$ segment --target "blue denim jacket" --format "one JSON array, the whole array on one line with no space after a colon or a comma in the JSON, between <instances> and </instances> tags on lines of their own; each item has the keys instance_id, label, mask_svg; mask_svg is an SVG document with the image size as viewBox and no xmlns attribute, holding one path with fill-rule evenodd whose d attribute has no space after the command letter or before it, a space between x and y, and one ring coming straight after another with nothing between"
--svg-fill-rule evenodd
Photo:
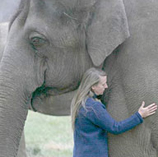
<instances>
[{"instance_id":1,"label":"blue denim jacket","mask_svg":"<svg viewBox=\"0 0 158 157\"><path fill-rule=\"evenodd\" d=\"M107 133L109 132L114 134L118 134L122 133L131 129L137 125L143 122L141 115L137 112L130 117L122 121L117 122L110 116L105 107L102 103L97 101L92 98L88 98L86 101L85 105L86 107L86 111L82 106L80 109L77 117L75 123L74 138L74 142L73 157L108 157L108 150Z\"/></svg>"}]
</instances>

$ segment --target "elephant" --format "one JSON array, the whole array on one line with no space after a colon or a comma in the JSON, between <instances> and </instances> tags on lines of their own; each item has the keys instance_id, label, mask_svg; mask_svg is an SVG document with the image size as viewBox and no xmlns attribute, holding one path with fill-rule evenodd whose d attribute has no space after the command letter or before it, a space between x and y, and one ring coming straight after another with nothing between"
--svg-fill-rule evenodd
<instances>
[{"instance_id":1,"label":"elephant","mask_svg":"<svg viewBox=\"0 0 158 157\"><path fill-rule=\"evenodd\" d=\"M17 12L13 17L9 25L8 37L4 49L0 67L0 151L1 149L0 157L16 157L20 140L27 115L29 109L45 114L61 116L70 114L70 108L71 100L79 85L84 72L91 67L97 67L106 71L108 76L108 83L109 89L105 91L104 95L101 99L106 106L111 115L117 120L121 120L136 112L140 104L144 100L147 104L153 102L157 102L158 86L157 75L158 77L157 62L158 55L157 52L158 31L156 29L158 25L157 14L158 1L154 0L92 0L21 0L19 8ZM115 135L109 134L109 156L116 157L158 157L158 113L145 120L143 124L121 135Z\"/></svg>"},{"instance_id":2,"label":"elephant","mask_svg":"<svg viewBox=\"0 0 158 157\"><path fill-rule=\"evenodd\" d=\"M7 22L3 22L5 23L0 23L0 62L3 55L4 48L6 43L8 30L9 23ZM25 147L25 143L24 132L21 137L20 143L17 155L17 157L26 157Z\"/></svg>"},{"instance_id":3,"label":"elephant","mask_svg":"<svg viewBox=\"0 0 158 157\"><path fill-rule=\"evenodd\" d=\"M3 54L4 48L6 43L9 23L10 18L12 15L16 10L19 4L19 0L11 1L10 1L4 0L6 1L1 1L0 12L0 62ZM25 143L24 134L22 134L19 147L17 155L17 157L26 157L25 147Z\"/></svg>"}]
</instances>

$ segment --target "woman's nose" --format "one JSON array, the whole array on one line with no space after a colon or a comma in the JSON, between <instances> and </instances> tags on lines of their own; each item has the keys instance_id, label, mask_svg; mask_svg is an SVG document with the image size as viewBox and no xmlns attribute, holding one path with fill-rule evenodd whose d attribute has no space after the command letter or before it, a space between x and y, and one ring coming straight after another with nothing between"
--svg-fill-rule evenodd
<instances>
[{"instance_id":1,"label":"woman's nose","mask_svg":"<svg viewBox=\"0 0 158 157\"><path fill-rule=\"evenodd\" d=\"M109 87L108 86L106 83L105 88L105 89Z\"/></svg>"}]
</instances>

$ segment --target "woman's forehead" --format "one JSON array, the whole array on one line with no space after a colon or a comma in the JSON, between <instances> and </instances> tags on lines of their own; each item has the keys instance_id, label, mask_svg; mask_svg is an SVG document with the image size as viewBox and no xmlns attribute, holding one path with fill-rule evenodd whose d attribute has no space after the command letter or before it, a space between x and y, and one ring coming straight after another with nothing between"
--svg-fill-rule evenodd
<instances>
[{"instance_id":1,"label":"woman's forehead","mask_svg":"<svg viewBox=\"0 0 158 157\"><path fill-rule=\"evenodd\" d=\"M100 82L103 82L101 83L106 82L107 82L107 76L100 76Z\"/></svg>"}]
</instances>

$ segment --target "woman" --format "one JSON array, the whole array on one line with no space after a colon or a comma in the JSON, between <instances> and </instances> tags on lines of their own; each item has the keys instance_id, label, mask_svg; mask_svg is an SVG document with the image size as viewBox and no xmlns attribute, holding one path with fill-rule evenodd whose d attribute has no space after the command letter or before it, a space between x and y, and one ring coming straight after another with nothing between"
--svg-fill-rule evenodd
<instances>
[{"instance_id":1,"label":"woman","mask_svg":"<svg viewBox=\"0 0 158 157\"><path fill-rule=\"evenodd\" d=\"M107 131L114 134L118 134L122 133L131 129L137 125L143 122L143 118L147 117L155 113L157 109L157 105L154 103L148 106L149 107L144 107L145 103L146 102L142 102L142 104L138 111L130 117L122 121L118 122L116 121L110 116L105 107L102 103L96 100L96 95L102 95L105 89L108 88L107 81L107 77L105 72L101 70L94 68L90 68L92 69L87 70L83 77L77 92L72 101L71 107L72 125L74 132L74 144L73 157L108 157Z\"/></svg>"}]
</instances>

